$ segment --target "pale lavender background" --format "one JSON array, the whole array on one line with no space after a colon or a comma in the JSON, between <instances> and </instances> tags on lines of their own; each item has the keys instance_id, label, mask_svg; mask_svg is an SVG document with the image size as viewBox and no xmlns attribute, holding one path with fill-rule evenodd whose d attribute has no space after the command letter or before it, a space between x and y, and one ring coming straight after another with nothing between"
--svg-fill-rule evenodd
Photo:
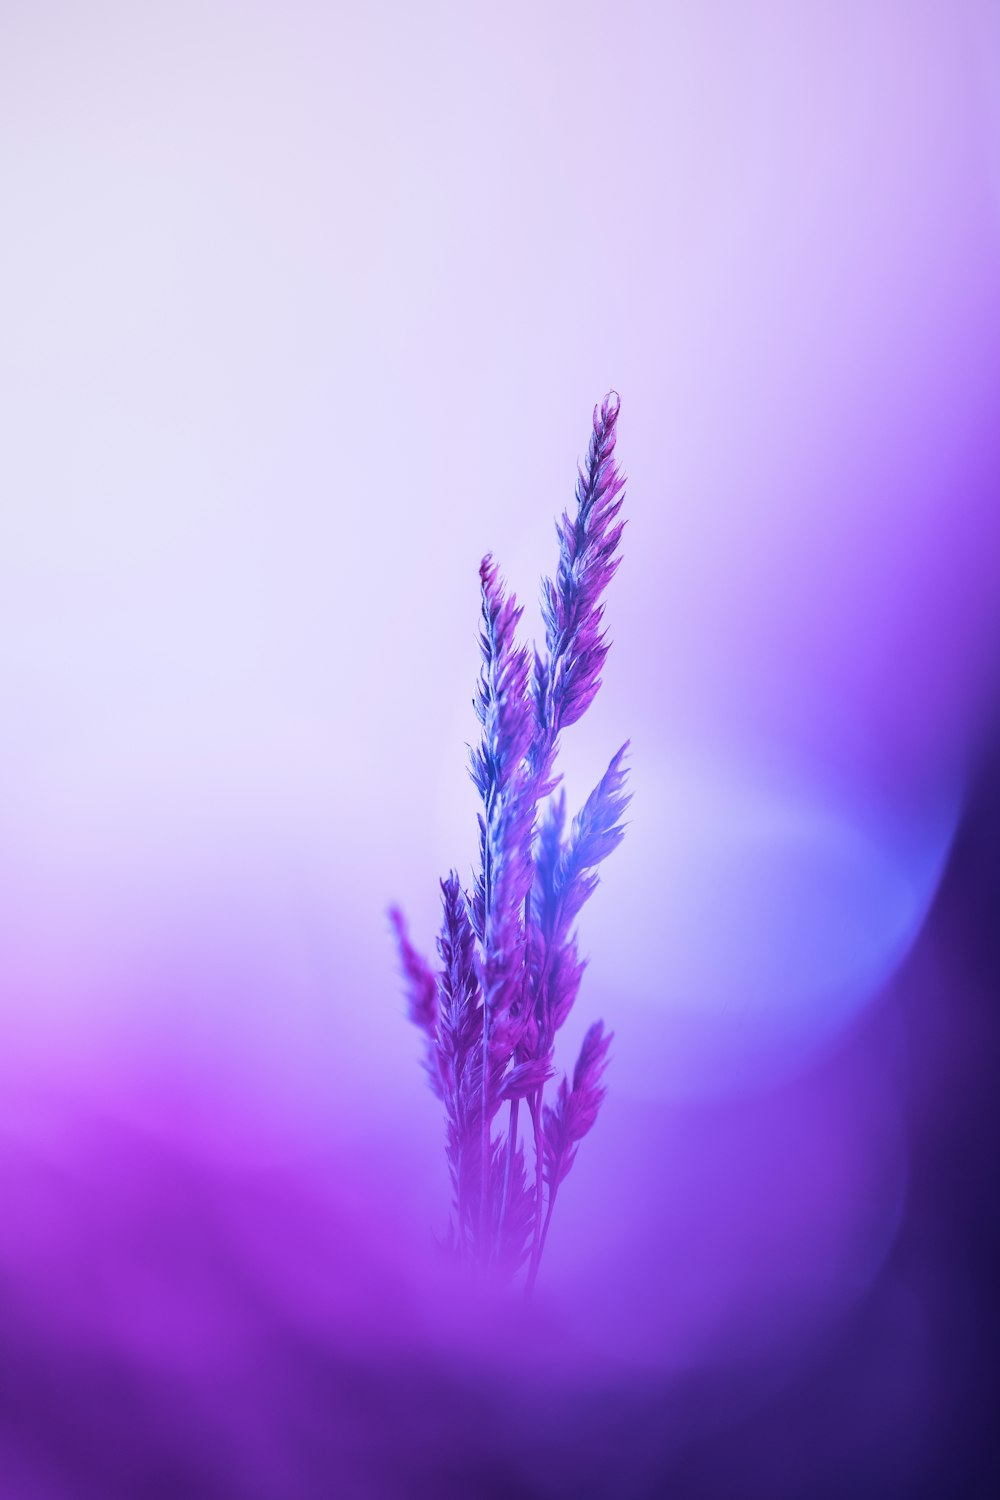
<instances>
[{"instance_id":1,"label":"pale lavender background","mask_svg":"<svg viewBox=\"0 0 1000 1500\"><path fill-rule=\"evenodd\" d=\"M582 925L592 964L569 1041L598 1013L618 1032L607 1122L581 1155L551 1257L567 1278L620 1277L600 1340L669 1364L706 1351L725 1306L739 1329L759 1303L806 1328L874 1276L903 1208L907 1162L890 1025L874 1047L837 1052L907 953L935 893L963 801L965 760L997 668L1000 343L1000 26L994 6L951 1L935 5L34 5L6 3L0 15L0 768L1 1119L15 1140L102 1108L242 1159L304 1160L361 1140L392 1167L415 1236L444 1222L440 1126L401 1013L383 908L400 899L431 946L439 875L474 858L473 792L467 783L479 557L494 548L534 623L538 576L553 564L552 514L569 502L594 400L617 387L630 528L607 616L615 642L599 704L565 744L570 794L582 796L622 738L633 737L634 823ZM691 1296L651 1321L619 1272L650 1244L648 1186L672 1171L664 1253ZM721 1183L699 1239L699 1193L708 1171ZM763 1165L758 1185L726 1167L741 1149ZM643 1160L647 1112L668 1132Z\"/></svg>"}]
</instances>

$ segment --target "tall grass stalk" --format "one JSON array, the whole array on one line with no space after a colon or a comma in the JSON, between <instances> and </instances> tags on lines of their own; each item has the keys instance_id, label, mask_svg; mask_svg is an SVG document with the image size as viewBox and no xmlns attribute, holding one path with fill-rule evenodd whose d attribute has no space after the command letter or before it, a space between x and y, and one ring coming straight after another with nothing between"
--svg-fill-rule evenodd
<instances>
[{"instance_id":1,"label":"tall grass stalk","mask_svg":"<svg viewBox=\"0 0 1000 1500\"><path fill-rule=\"evenodd\" d=\"M558 558L555 576L541 583L544 646L529 653L516 636L522 613L489 554L480 565L480 674L474 701L481 737L470 753L471 774L480 798L478 867L468 891L453 871L442 883L442 917L435 968L414 947L399 909L391 911L410 1018L424 1035L424 1070L446 1113L446 1154L452 1185L451 1246L461 1261L515 1277L524 1269L527 1294L535 1283L560 1185L573 1165L580 1142L597 1121L611 1038L599 1020L588 1029L571 1080L564 1074L551 1105L544 1096L555 1071L555 1037L574 1007L585 966L577 951L576 918L598 883L598 867L623 837L622 817L629 803L623 745L567 830L565 797L556 768L561 733L580 718L596 697L609 645L602 623L605 591L618 567L625 480L614 459L620 400L613 391L594 412L588 453L578 472L574 507L557 522ZM528 1102L534 1170L529 1183L518 1127L520 1100ZM494 1122L507 1104L507 1132L495 1133Z\"/></svg>"}]
</instances>

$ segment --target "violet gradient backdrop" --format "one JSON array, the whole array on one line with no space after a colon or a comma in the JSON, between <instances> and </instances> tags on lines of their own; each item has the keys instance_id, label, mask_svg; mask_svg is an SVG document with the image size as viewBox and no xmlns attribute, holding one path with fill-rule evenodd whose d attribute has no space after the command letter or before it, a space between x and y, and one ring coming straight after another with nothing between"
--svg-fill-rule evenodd
<instances>
[{"instance_id":1,"label":"violet gradient backdrop","mask_svg":"<svg viewBox=\"0 0 1000 1500\"><path fill-rule=\"evenodd\" d=\"M996 1034L984 883L1000 856L983 781L1000 658L1000 16L991 4L408 5L18 5L0 11L0 767L0 1497L646 1494L919 1494L960 1446L979 1463L979 1350L946 1364L986 1305L938 1183L950 1179L951 1100L969 1099ZM568 789L581 797L624 737L633 738L633 823L581 925L592 960L566 1046L599 1014L617 1031L607 1108L559 1203L540 1302L544 1344L510 1307L484 1314L488 1348L471 1339L429 1250L447 1210L440 1122L402 1017L384 910L400 899L431 946L439 875L474 858L474 799L464 770L476 660L477 561L493 548L531 617L596 399L618 388L629 529L607 616L615 643L596 708L565 740ZM870 1383L815 1375L817 1358L843 1346ZM910 1279L893 1271L918 1222L926 1259ZM725 1434L739 1456L730 1471L704 1457ZM878 1358L851 1339L878 1321Z\"/></svg>"}]
</instances>

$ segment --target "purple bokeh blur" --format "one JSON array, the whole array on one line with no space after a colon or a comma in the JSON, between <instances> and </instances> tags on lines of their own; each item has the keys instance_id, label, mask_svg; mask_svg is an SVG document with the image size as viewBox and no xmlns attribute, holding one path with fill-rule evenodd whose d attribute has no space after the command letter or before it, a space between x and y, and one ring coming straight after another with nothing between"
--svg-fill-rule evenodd
<instances>
[{"instance_id":1,"label":"purple bokeh blur","mask_svg":"<svg viewBox=\"0 0 1000 1500\"><path fill-rule=\"evenodd\" d=\"M990 0L865 4L420 5L5 3L0 12L0 695L0 1500L318 1500L322 1497L988 1497L1000 1491L990 1440L1000 1344L996 1086L1000 1021L1000 14ZM632 737L632 822L580 924L589 966L561 1062L598 1015L616 1031L606 1107L561 1195L534 1308L457 1282L436 1251L448 1210L441 1121L405 1019L384 911L398 899L430 951L441 875L475 857L475 794L467 779L480 555L492 548L540 635L535 600L599 398L621 392L618 456L629 474L624 560L606 615L614 641L598 703L565 738L566 787L578 802L626 736Z\"/></svg>"}]
</instances>

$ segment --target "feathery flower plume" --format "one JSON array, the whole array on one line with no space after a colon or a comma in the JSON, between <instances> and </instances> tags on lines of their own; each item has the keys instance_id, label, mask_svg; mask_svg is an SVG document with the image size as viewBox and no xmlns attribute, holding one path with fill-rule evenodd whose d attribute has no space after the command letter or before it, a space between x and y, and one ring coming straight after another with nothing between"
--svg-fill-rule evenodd
<instances>
[{"instance_id":1,"label":"feathery flower plume","mask_svg":"<svg viewBox=\"0 0 1000 1500\"><path fill-rule=\"evenodd\" d=\"M438 1014L437 981L429 965L412 945L404 916L398 908L392 907L388 914L396 936L409 1020L424 1033L425 1045L424 1065L432 1089L439 1098L443 1097L437 1062L437 1026Z\"/></svg>"},{"instance_id":2,"label":"feathery flower plume","mask_svg":"<svg viewBox=\"0 0 1000 1500\"><path fill-rule=\"evenodd\" d=\"M620 518L625 480L614 458L620 401L613 391L594 412L587 460L577 473L575 517L565 512L556 528L560 555L555 579L543 579L541 603L546 630L546 654L535 651L532 690L536 721L531 761L543 793L559 784L552 774L561 730L577 721L596 696L609 645L603 629L603 594L619 566L618 548L625 524ZM575 1002L584 969L570 925L597 884L596 867L623 837L618 821L628 803L621 764L627 744L618 753L574 824L569 847L563 848L564 799L551 806L540 840L529 916L528 981L533 1016L532 1035L534 1056L552 1063L555 1035ZM533 1285L544 1243L542 1212L542 1092L529 1101L535 1144L536 1171L533 1249L528 1285Z\"/></svg>"},{"instance_id":3,"label":"feathery flower plume","mask_svg":"<svg viewBox=\"0 0 1000 1500\"><path fill-rule=\"evenodd\" d=\"M481 1056L477 1051L482 1029L482 1005L475 951L475 939L458 876L453 872L441 882L443 915L437 946L442 967L439 978L440 1000L436 1033L436 1063L446 1115L446 1155L450 1172L456 1221L453 1234L464 1260L473 1253L476 1213L481 1187L479 1118L481 1083Z\"/></svg>"},{"instance_id":4,"label":"feathery flower plume","mask_svg":"<svg viewBox=\"0 0 1000 1500\"><path fill-rule=\"evenodd\" d=\"M541 1237L541 1247L543 1251L559 1185L571 1169L580 1142L593 1126L605 1094L602 1078L613 1033L604 1035L603 1022L597 1021L587 1030L574 1071L571 1088L565 1075L561 1081L555 1106L544 1106L542 1135L544 1170L548 1191L548 1205Z\"/></svg>"},{"instance_id":5,"label":"feathery flower plume","mask_svg":"<svg viewBox=\"0 0 1000 1500\"><path fill-rule=\"evenodd\" d=\"M612 392L595 412L587 459L578 474L575 514L558 522L559 559L555 578L542 582L545 651L530 655L515 637L522 613L489 554L481 564L481 671L474 704L482 736L470 753L471 774L481 799L478 871L469 897L453 872L442 884L443 911L436 974L412 946L402 915L392 911L410 1018L425 1034L425 1070L446 1114L446 1150L453 1195L452 1241L462 1259L513 1276L528 1262L526 1289L533 1287L557 1195L584 1135L593 1127L605 1092L602 1081L611 1039L599 1021L589 1029L570 1085L564 1076L554 1106L544 1104L544 1088L555 1071L554 1040L575 1002L585 966L578 953L574 923L598 883L597 867L623 838L621 819L630 799L625 792L624 745L566 832L565 794L552 798L537 826L538 805L559 786L554 768L561 731L578 720L596 696L609 645L602 627L604 590L618 567L624 480L613 461L620 401ZM535 1181L529 1182L518 1112L522 1099L529 1105ZM493 1123L505 1103L510 1108L506 1138L494 1136Z\"/></svg>"},{"instance_id":6,"label":"feathery flower plume","mask_svg":"<svg viewBox=\"0 0 1000 1500\"><path fill-rule=\"evenodd\" d=\"M531 884L535 797L527 758L532 740L532 723L528 689L528 653L516 644L514 632L522 614L513 595L505 596L503 583L489 555L481 564L482 622L480 645L483 663L474 705L482 728L481 744L470 751L471 775L484 804L479 820L481 861L473 896L473 922L483 948L488 1004L498 1014L506 1013L519 996L523 958L522 907Z\"/></svg>"},{"instance_id":7,"label":"feathery flower plume","mask_svg":"<svg viewBox=\"0 0 1000 1500\"><path fill-rule=\"evenodd\" d=\"M522 614L513 595L506 596L502 579L491 557L485 557L480 568L482 626L480 636L482 667L474 705L482 730L480 745L470 751L472 778L482 799L483 811L479 816L480 860L473 900L473 921L482 952L483 1004L481 1128L481 1166L483 1189L480 1206L480 1250L486 1256L491 1220L487 1200L493 1152L491 1123L506 1096L518 1099L521 1090L506 1074L525 1024L522 997L525 961L524 906L532 880L532 847L535 811L534 781L528 761L533 729L528 688L528 651L516 644L515 631ZM513 1171L516 1141L508 1143ZM538 1068L532 1070L531 1083L537 1084Z\"/></svg>"},{"instance_id":8,"label":"feathery flower plume","mask_svg":"<svg viewBox=\"0 0 1000 1500\"><path fill-rule=\"evenodd\" d=\"M533 751L536 766L545 778L550 772L560 731L577 721L596 696L609 645L601 628L604 610L602 595L621 562L616 554L625 524L617 519L623 503L625 480L614 461L620 401L613 391L594 412L592 435L585 464L578 470L575 517L565 512L555 527L560 550L556 577L543 579L541 601L547 655L534 652L532 691L536 717L536 733Z\"/></svg>"}]
</instances>

